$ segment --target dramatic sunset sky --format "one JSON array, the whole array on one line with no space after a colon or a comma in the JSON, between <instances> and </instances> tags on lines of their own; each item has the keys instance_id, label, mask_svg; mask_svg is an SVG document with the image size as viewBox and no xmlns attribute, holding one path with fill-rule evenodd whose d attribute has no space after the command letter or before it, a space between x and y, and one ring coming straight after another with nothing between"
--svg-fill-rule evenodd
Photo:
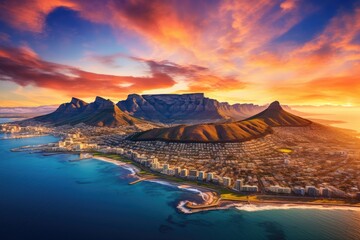
<instances>
[{"instance_id":1,"label":"dramatic sunset sky","mask_svg":"<svg viewBox=\"0 0 360 240\"><path fill-rule=\"evenodd\" d=\"M208 0L58 0L0 0L0 106L29 106L67 103L72 95L89 101L98 95L117 101L124 98L130 93L173 93L204 92L206 96L233 103L238 102L267 103L276 99L286 104L299 105L329 105L360 106L360 1L342 0L227 0L222 1Z\"/></svg>"}]
</instances>

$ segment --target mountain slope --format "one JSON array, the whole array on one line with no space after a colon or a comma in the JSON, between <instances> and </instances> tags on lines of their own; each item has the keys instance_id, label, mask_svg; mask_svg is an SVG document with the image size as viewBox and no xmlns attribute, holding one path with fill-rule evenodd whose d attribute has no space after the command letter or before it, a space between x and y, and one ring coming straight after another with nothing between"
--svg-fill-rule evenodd
<instances>
[{"instance_id":1,"label":"mountain slope","mask_svg":"<svg viewBox=\"0 0 360 240\"><path fill-rule=\"evenodd\" d=\"M283 109L278 101L274 101L276 102L271 103L268 108L261 112L245 120L251 120L256 119L264 121L267 124L272 127L290 126L294 127L307 126L313 123L309 120L299 117L288 112Z\"/></svg>"},{"instance_id":2,"label":"mountain slope","mask_svg":"<svg viewBox=\"0 0 360 240\"><path fill-rule=\"evenodd\" d=\"M125 125L132 125L141 121L121 111L114 103L110 101L100 97L96 97L95 101L89 104L79 99L73 98L70 103L66 103L59 106L59 107L55 112L45 115L34 118L33 120L37 121L50 123L56 126L65 125L65 124L74 125L81 123L94 126L100 126L115 127Z\"/></svg>"},{"instance_id":3,"label":"mountain slope","mask_svg":"<svg viewBox=\"0 0 360 240\"><path fill-rule=\"evenodd\" d=\"M190 126L183 125L167 128L157 128L136 134L129 139L139 141L149 141L156 140L178 142L240 142L262 137L272 132L271 128L261 120L251 120L247 121L243 121L228 123L190 125Z\"/></svg>"}]
</instances>

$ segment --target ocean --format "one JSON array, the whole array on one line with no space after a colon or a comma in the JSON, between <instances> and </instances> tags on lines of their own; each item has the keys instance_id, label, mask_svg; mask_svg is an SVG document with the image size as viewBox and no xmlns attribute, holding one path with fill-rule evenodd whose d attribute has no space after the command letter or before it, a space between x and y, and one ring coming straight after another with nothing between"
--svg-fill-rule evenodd
<instances>
[{"instance_id":1,"label":"ocean","mask_svg":"<svg viewBox=\"0 0 360 240\"><path fill-rule=\"evenodd\" d=\"M190 214L182 214L176 207L180 201L187 199L194 200L199 199L198 194L186 191L173 187L146 181L133 185L127 184L133 180L129 171L113 164L96 160L70 161L78 158L78 155L63 154L47 156L37 153L11 152L10 149L21 146L47 143L57 141L53 136L0 141L0 240L13 239L103 239L218 239L312 239L316 240L329 239L360 239L360 212L347 210L294 209L250 206Z\"/></svg>"}]
</instances>

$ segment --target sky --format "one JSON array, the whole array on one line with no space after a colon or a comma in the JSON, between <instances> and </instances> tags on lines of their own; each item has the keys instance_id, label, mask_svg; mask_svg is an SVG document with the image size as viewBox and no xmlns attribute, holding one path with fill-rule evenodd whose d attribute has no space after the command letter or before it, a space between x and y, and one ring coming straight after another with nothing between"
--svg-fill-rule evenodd
<instances>
[{"instance_id":1,"label":"sky","mask_svg":"<svg viewBox=\"0 0 360 240\"><path fill-rule=\"evenodd\" d=\"M360 106L360 1L349 0L192 0L11 0L0 0L0 106L32 106L56 104L69 101L72 96L91 101L97 95L117 101L132 93L144 94L204 92L206 96L233 103L248 103L265 104L275 100L291 105L325 105Z\"/></svg>"}]
</instances>

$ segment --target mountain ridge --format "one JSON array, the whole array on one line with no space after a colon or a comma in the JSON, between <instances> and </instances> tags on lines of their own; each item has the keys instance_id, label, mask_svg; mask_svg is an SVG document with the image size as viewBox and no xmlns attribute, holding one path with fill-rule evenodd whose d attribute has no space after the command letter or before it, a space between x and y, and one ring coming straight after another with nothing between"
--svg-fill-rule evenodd
<instances>
[{"instance_id":1,"label":"mountain ridge","mask_svg":"<svg viewBox=\"0 0 360 240\"><path fill-rule=\"evenodd\" d=\"M133 125L141 122L141 121L121 111L111 100L107 99L97 96L94 102L88 103L77 98L73 97L69 103L65 103L60 105L57 110L52 113L30 119L36 121L45 122L59 126L68 124L71 125L75 125L80 123L84 123L88 125L96 126L100 126L115 127L126 125Z\"/></svg>"},{"instance_id":2,"label":"mountain ridge","mask_svg":"<svg viewBox=\"0 0 360 240\"><path fill-rule=\"evenodd\" d=\"M245 120L259 119L264 121L267 124L272 127L286 126L291 127L307 126L313 123L309 120L300 117L295 115L288 112L283 109L278 101L273 101L268 107L268 108L261 112L253 116L246 119Z\"/></svg>"},{"instance_id":3,"label":"mountain ridge","mask_svg":"<svg viewBox=\"0 0 360 240\"><path fill-rule=\"evenodd\" d=\"M132 116L150 121L175 124L179 124L213 122L219 122L223 121L244 119L253 115L263 110L266 107L252 104L236 104L232 105L226 102L220 102L214 99L208 98L204 96L204 93L192 93L188 94L160 94L146 95L132 94L128 95L127 99L118 102L117 105L121 110L128 113Z\"/></svg>"},{"instance_id":4,"label":"mountain ridge","mask_svg":"<svg viewBox=\"0 0 360 240\"><path fill-rule=\"evenodd\" d=\"M280 127L297 126L301 127L311 125L311 121L299 117L287 112L283 109L278 101L276 101L271 104L265 110L258 114L245 120L237 121L238 122L222 123L198 124L188 126L184 125L166 128L157 128L135 134L129 138L129 140L138 141L153 141L155 140L173 142L241 142L263 137L273 132L272 127Z\"/></svg>"}]
</instances>

